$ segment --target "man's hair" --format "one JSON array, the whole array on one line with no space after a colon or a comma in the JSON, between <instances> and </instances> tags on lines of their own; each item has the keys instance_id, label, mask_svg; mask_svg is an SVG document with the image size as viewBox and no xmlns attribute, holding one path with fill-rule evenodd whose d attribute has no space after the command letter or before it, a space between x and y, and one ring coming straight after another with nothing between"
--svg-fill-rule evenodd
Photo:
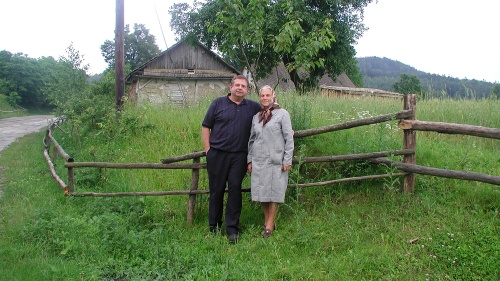
<instances>
[{"instance_id":1,"label":"man's hair","mask_svg":"<svg viewBox=\"0 0 500 281\"><path fill-rule=\"evenodd\" d=\"M246 76L242 75L237 75L233 77L231 81L231 85L234 85L234 81L240 79L245 80L247 84L247 88L249 86L249 82Z\"/></svg>"}]
</instances>

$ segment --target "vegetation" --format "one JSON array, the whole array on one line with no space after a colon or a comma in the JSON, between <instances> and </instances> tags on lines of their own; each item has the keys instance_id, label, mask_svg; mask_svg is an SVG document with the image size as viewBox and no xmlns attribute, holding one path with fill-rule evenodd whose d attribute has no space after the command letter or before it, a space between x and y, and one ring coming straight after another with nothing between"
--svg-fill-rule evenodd
<instances>
[{"instance_id":1,"label":"vegetation","mask_svg":"<svg viewBox=\"0 0 500 281\"><path fill-rule=\"evenodd\" d=\"M319 79L327 73L334 78L343 72L351 74L356 82L360 82L354 58L355 54L354 44L364 31L365 27L362 22L364 8L372 1L366 0L333 1L329 0L314 1L304 0L267 1L257 0L246 1L238 0L211 0L195 2L193 7L185 3L175 4L170 8L171 20L171 27L182 38L194 38L208 47L219 50L225 59L239 69L247 68L256 80L265 77L280 63L284 63L296 88L302 90L317 87ZM243 19L245 24L240 24Z\"/></svg>"},{"instance_id":2,"label":"vegetation","mask_svg":"<svg viewBox=\"0 0 500 281\"><path fill-rule=\"evenodd\" d=\"M62 108L65 101L73 97L82 91L87 87L87 74L88 66L85 64L83 56L71 44L66 50L66 56L60 57L57 61L51 57L44 57L36 59L28 57L21 53L13 54L7 51L0 51L0 94L6 96L10 105L15 108L25 108L33 110L50 110L54 108Z\"/></svg>"},{"instance_id":3,"label":"vegetation","mask_svg":"<svg viewBox=\"0 0 500 281\"><path fill-rule=\"evenodd\" d=\"M12 106L12 105L9 101L9 97L8 97L4 95L0 94L0 119L5 118L17 116L21 116L26 114L26 111L22 109Z\"/></svg>"},{"instance_id":4,"label":"vegetation","mask_svg":"<svg viewBox=\"0 0 500 281\"><path fill-rule=\"evenodd\" d=\"M386 58L371 57L357 58L359 70L363 78L363 83L364 87L392 91L394 83L396 83L402 74L416 76L419 80L423 91L428 98L466 98L479 99L492 97L497 98L494 91L495 87L500 87L498 82L494 83L483 81L456 78L423 72L397 61Z\"/></svg>"},{"instance_id":5,"label":"vegetation","mask_svg":"<svg viewBox=\"0 0 500 281\"><path fill-rule=\"evenodd\" d=\"M101 198L66 197L50 175L39 146L43 133L26 136L2 152L0 162L4 179L0 199L0 276L6 280L497 280L500 276L500 194L498 186L418 175L416 190L411 194L400 194L401 178L393 178L289 190L285 203L280 208L276 231L269 239L261 239L262 216L260 207L245 192L242 223L245 228L240 243L231 246L225 237L208 235L207 218L207 195L197 195L194 223L186 224L186 196ZM67 152L78 161L142 162L159 163L160 159L201 150L200 122L214 94L181 108L162 106L129 107L117 120L112 114L93 126L73 121L64 124L54 134ZM417 163L432 167L468 170L495 175L500 175L498 140L418 132ZM278 93L280 105L289 110L296 130L305 129L402 110L402 101L327 99L313 93L299 96L293 93ZM188 190L190 183L190 170L125 170L78 168L76 172L76 190L100 192L173 190ZM383 124L336 132L301 139L295 153L296 157L367 152L402 148L401 132L394 121ZM417 120L462 123L500 128L500 101L442 100L420 100L417 106ZM374 167L366 163L346 162L331 164L300 164L294 166L290 180L301 183L382 172L394 172L388 168ZM200 187L207 188L206 170L200 172ZM65 171L60 157L55 167L64 179ZM243 186L249 187L248 177Z\"/></svg>"},{"instance_id":6,"label":"vegetation","mask_svg":"<svg viewBox=\"0 0 500 281\"><path fill-rule=\"evenodd\" d=\"M146 28L144 24L140 24L134 23L134 31L130 31L129 25L125 25L124 35L124 60L126 65L132 70L137 68L147 62L160 53L160 50L156 43L156 39L154 35L150 34L149 29ZM105 61L109 64L109 69L113 69L115 64L115 41L114 40L106 40L101 46L101 52Z\"/></svg>"},{"instance_id":7,"label":"vegetation","mask_svg":"<svg viewBox=\"0 0 500 281\"><path fill-rule=\"evenodd\" d=\"M393 84L393 88L395 92L403 94L418 94L418 95L422 94L422 89L420 85L420 81L419 80L415 75L401 74L400 77L399 81Z\"/></svg>"},{"instance_id":8,"label":"vegetation","mask_svg":"<svg viewBox=\"0 0 500 281\"><path fill-rule=\"evenodd\" d=\"M66 55L56 59L52 57L30 58L22 53L11 53L4 50L0 52L0 95L3 95L12 108L34 110L42 110L46 111L55 109L58 114L65 114L70 116L86 114L93 115L93 111L98 110L93 103L88 101L113 92L112 67L97 76L89 77L88 72L88 66L85 62L83 55L70 44L66 50ZM142 64L159 53L159 49L155 43L155 39L142 24L134 24L134 32L125 37L125 57L128 71ZM112 66L114 62L114 43L108 40L101 47L106 61ZM128 25L125 30L128 34Z\"/></svg>"},{"instance_id":9,"label":"vegetation","mask_svg":"<svg viewBox=\"0 0 500 281\"><path fill-rule=\"evenodd\" d=\"M495 98L500 99L500 84L495 84L491 90L490 95L490 96Z\"/></svg>"},{"instance_id":10,"label":"vegetation","mask_svg":"<svg viewBox=\"0 0 500 281\"><path fill-rule=\"evenodd\" d=\"M46 104L46 100L43 96L44 79L47 79L48 74L43 71L49 68L56 64L56 61L51 57L36 59L29 58L25 55L21 53L13 54L5 50L0 52L0 94L6 96L9 103L15 107L21 106L26 107L38 106Z\"/></svg>"}]
</instances>

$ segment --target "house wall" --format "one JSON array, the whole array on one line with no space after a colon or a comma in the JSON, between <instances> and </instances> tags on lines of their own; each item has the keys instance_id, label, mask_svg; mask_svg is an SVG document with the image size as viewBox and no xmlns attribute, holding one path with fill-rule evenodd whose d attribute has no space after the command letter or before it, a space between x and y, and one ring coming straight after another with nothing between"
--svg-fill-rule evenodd
<instances>
[{"instance_id":1,"label":"house wall","mask_svg":"<svg viewBox=\"0 0 500 281\"><path fill-rule=\"evenodd\" d=\"M375 98L379 99L382 98L402 99L403 95L399 93L391 92L377 89L363 88L338 87L335 86L320 86L322 97L343 98Z\"/></svg>"},{"instance_id":2,"label":"house wall","mask_svg":"<svg viewBox=\"0 0 500 281\"><path fill-rule=\"evenodd\" d=\"M172 103L180 105L184 105L189 102L192 102L199 98L205 97L208 93L219 93L223 95L228 92L228 85L230 84L230 80L220 79L206 79L200 80L196 79L190 80L174 80L150 78L139 78L136 83L133 84L129 93L129 98L136 97L137 104L141 105L150 103L153 104L157 104Z\"/></svg>"}]
</instances>

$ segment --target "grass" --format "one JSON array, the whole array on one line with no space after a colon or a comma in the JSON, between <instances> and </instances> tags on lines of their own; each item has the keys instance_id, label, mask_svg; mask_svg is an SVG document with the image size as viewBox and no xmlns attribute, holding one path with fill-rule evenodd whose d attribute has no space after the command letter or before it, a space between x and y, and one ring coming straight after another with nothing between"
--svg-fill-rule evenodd
<instances>
[{"instance_id":1,"label":"grass","mask_svg":"<svg viewBox=\"0 0 500 281\"><path fill-rule=\"evenodd\" d=\"M50 175L39 145L44 133L26 136L2 151L0 166L9 168L4 171L3 195L0 199L0 276L6 280L403 280L496 280L500 278L500 188L486 184L417 175L416 191L411 194L399 194L400 179L377 180L289 190L285 204L280 205L276 231L270 239L261 239L262 212L259 205L252 203L248 193L244 193L242 221L245 230L238 245L230 245L223 235L208 235L207 219L208 197L198 195L193 225L186 224L186 196L114 198L67 198ZM142 162L159 163L160 159L201 150L200 124L210 99L186 108L142 107L128 110L119 123L103 124L98 132L64 123L63 129L71 134L56 130L56 137L69 154L77 161ZM499 142L495 140L418 132L417 163L440 168L471 170L500 176ZM291 113L295 129L304 129L402 110L401 101L325 99L312 95L297 96L282 94L279 103ZM114 192L121 191L186 190L190 183L190 171L172 170L102 170L76 169L76 191ZM300 140L296 156L332 155L398 149L402 146L402 137L395 120L384 124L330 133ZM417 120L461 123L499 128L499 101L449 101L432 100L417 102ZM361 163L342 163L295 166L290 180L300 182L326 180L338 177L388 171ZM206 171L200 172L200 186L207 187ZM58 161L55 166L64 179L63 162ZM248 177L243 186L249 187Z\"/></svg>"},{"instance_id":2,"label":"grass","mask_svg":"<svg viewBox=\"0 0 500 281\"><path fill-rule=\"evenodd\" d=\"M12 117L24 116L38 114L48 114L50 110L51 109L25 109L20 107L16 107L9 104L7 96L0 94L0 119L2 119Z\"/></svg>"},{"instance_id":3,"label":"grass","mask_svg":"<svg viewBox=\"0 0 500 281\"><path fill-rule=\"evenodd\" d=\"M10 105L8 101L7 96L0 94L0 119L18 116L22 116L27 115L21 110L19 110Z\"/></svg>"}]
</instances>

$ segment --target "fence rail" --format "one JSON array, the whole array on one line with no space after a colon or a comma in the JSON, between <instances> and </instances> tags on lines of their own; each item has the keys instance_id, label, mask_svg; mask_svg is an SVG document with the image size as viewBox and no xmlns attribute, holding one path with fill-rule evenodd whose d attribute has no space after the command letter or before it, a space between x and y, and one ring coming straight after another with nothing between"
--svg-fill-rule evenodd
<instances>
[{"instance_id":1,"label":"fence rail","mask_svg":"<svg viewBox=\"0 0 500 281\"><path fill-rule=\"evenodd\" d=\"M205 151L199 151L184 155L162 159L159 163L120 163L98 162L75 162L73 158L65 152L52 135L53 129L60 128L59 124L65 121L65 116L57 118L48 128L43 143L45 147L44 156L48 164L51 174L67 195L78 197L82 196L101 197L150 196L181 195L188 195L188 222L192 222L194 211L196 195L209 193L206 189L198 189L200 169L206 169L206 163L201 163L200 159L205 156ZM408 95L403 98L404 109L401 111L383 115L305 130L295 131L294 138L298 138L374 124L399 119L399 126L403 131L403 149L397 150L355 154L313 157L303 157L299 160L294 158L293 163L298 164L344 161L353 160L365 160L373 164L390 166L401 171L397 173L363 176L330 180L321 182L288 184L288 188L303 188L315 186L322 186L345 182L393 177L404 177L403 192L412 192L415 184L415 174L427 175L450 178L483 182L500 186L500 177L472 172L441 169L416 165L416 131L432 131L449 134L461 134L489 138L500 139L500 129L458 124L419 121L415 119L416 95ZM117 192L107 193L85 192L75 192L75 185L74 168L88 167L114 169L192 169L190 190L182 190L146 192ZM66 161L64 165L68 172L68 183L66 184L56 173L53 162L59 155ZM402 163L386 158L390 156L403 156ZM193 163L185 164L175 163L192 159ZM51 146L54 150L51 159L50 155ZM241 190L249 193L249 188Z\"/></svg>"}]
</instances>

